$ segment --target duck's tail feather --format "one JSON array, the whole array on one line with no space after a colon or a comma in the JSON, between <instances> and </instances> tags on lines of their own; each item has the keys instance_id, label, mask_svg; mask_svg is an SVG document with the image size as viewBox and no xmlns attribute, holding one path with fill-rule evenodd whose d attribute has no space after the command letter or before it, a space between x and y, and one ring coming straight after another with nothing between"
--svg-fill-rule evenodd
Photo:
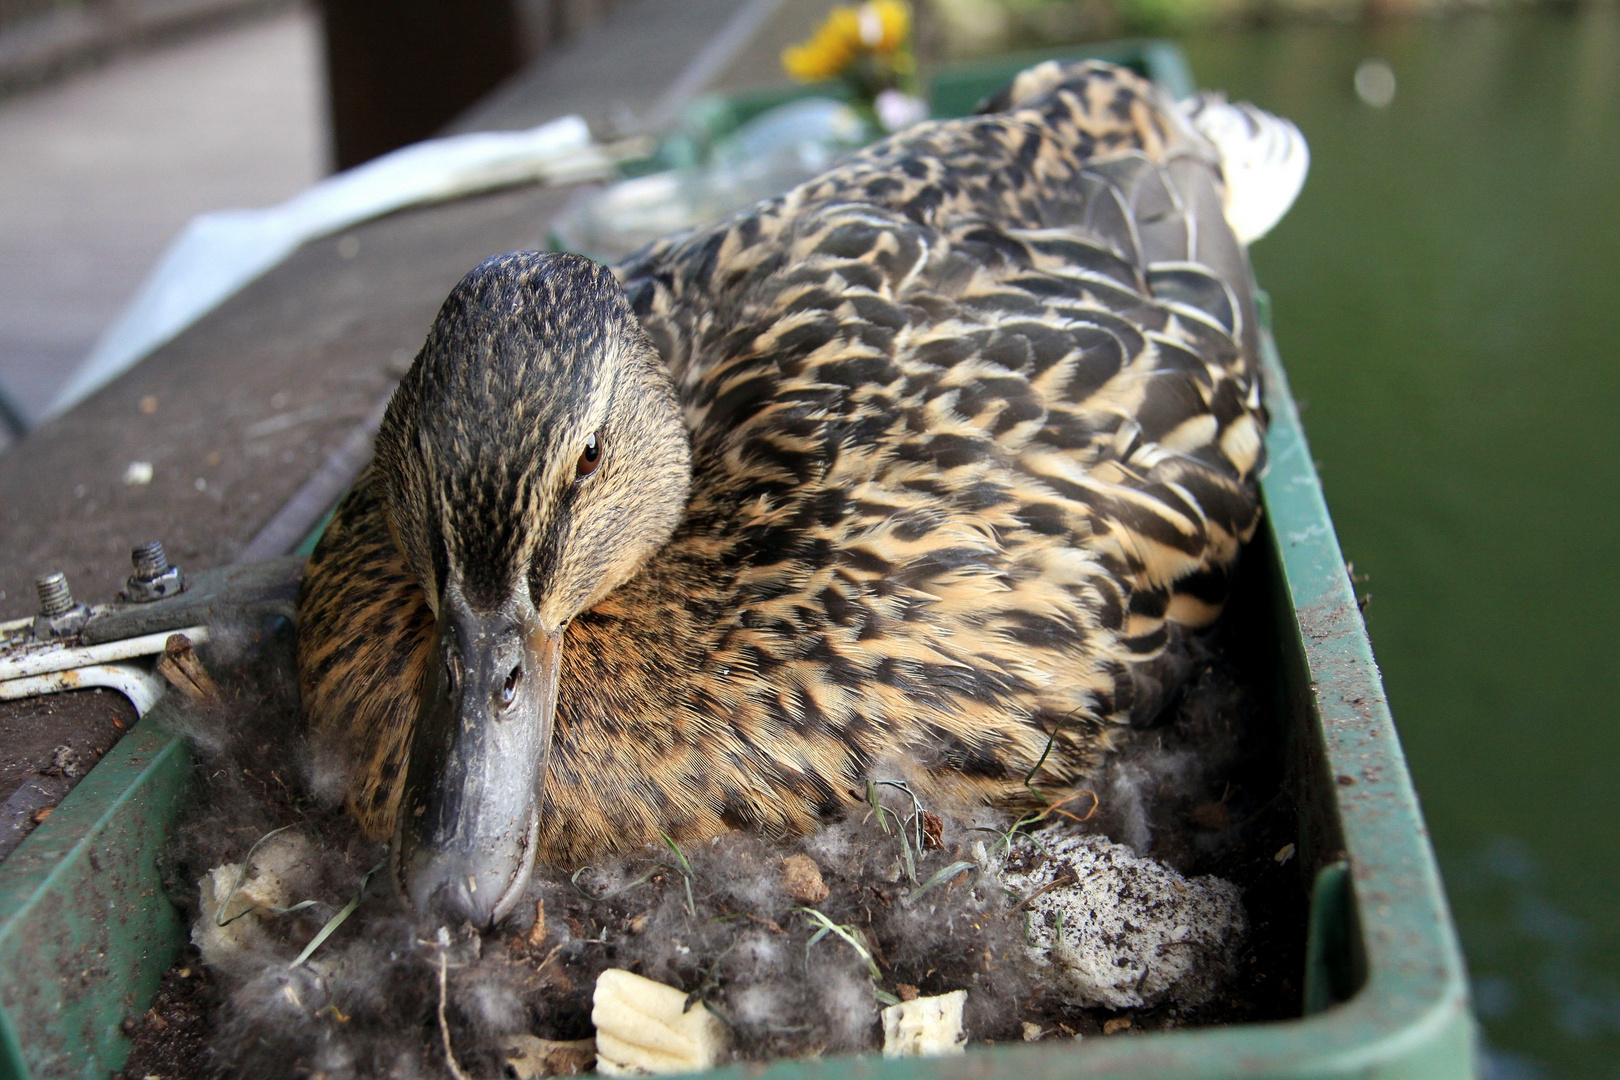
<instances>
[{"instance_id":1,"label":"duck's tail feather","mask_svg":"<svg viewBox=\"0 0 1620 1080\"><path fill-rule=\"evenodd\" d=\"M1265 235L1281 220L1302 189L1309 167L1309 150L1304 136L1293 123L1248 103L1229 104L1222 93L1205 91L1176 105L1183 118L1217 149L1225 182L1225 216L1240 242L1247 245Z\"/></svg>"}]
</instances>

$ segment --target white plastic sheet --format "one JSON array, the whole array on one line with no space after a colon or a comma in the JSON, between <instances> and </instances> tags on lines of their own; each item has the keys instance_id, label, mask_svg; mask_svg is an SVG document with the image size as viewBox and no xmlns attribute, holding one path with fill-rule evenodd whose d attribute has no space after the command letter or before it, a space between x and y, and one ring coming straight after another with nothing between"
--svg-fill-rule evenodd
<instances>
[{"instance_id":1,"label":"white plastic sheet","mask_svg":"<svg viewBox=\"0 0 1620 1080\"><path fill-rule=\"evenodd\" d=\"M600 155L582 118L571 115L526 131L472 133L416 143L329 178L281 204L264 209L222 211L196 216L172 243L136 296L108 329L50 408L50 416L66 410L122 373L312 239L401 208L539 179Z\"/></svg>"}]
</instances>

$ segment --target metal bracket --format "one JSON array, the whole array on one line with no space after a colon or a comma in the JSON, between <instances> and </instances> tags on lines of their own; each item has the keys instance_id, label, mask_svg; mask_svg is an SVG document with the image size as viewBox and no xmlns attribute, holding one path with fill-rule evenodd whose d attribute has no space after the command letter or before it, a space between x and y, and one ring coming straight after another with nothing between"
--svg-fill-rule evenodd
<instances>
[{"instance_id":1,"label":"metal bracket","mask_svg":"<svg viewBox=\"0 0 1620 1080\"><path fill-rule=\"evenodd\" d=\"M65 639L25 642L0 653L0 700L13 700L71 690L101 687L117 690L131 701L138 715L144 716L162 695L166 683L154 670L127 661L162 653L171 633L182 632L195 644L209 640L209 630L203 624L90 646L74 645Z\"/></svg>"},{"instance_id":2,"label":"metal bracket","mask_svg":"<svg viewBox=\"0 0 1620 1080\"><path fill-rule=\"evenodd\" d=\"M85 608L75 634L38 636L34 617L0 623L0 701L103 686L123 693L143 716L163 693L166 684L144 659L161 653L171 633L183 633L197 645L209 640L208 624L222 620L294 614L304 563L301 557L292 556L230 566L194 574L184 590L148 600Z\"/></svg>"}]
</instances>

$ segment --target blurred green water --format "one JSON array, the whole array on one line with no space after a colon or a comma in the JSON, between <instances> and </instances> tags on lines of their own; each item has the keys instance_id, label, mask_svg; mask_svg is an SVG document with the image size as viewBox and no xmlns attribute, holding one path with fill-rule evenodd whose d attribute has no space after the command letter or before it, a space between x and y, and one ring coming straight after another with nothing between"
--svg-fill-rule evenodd
<instances>
[{"instance_id":1,"label":"blurred green water","mask_svg":"<svg viewBox=\"0 0 1620 1080\"><path fill-rule=\"evenodd\" d=\"M1253 250L1258 275L1275 299L1276 328L1345 550L1373 596L1367 618L1438 851L1470 963L1497 1077L1620 1077L1620 722L1620 510L1620 8L1600 6L1369 26L1297 26L1203 34L1185 41L1198 80L1292 117L1312 143L1312 177L1291 216ZM1394 104L1380 111L1356 99L1352 73L1369 56L1387 60L1398 78Z\"/></svg>"}]
</instances>

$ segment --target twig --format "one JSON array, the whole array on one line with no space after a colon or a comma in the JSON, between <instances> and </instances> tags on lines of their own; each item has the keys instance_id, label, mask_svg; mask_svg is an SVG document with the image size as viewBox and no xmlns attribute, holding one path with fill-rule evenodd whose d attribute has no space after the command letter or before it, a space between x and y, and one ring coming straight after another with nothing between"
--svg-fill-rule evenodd
<instances>
[{"instance_id":1,"label":"twig","mask_svg":"<svg viewBox=\"0 0 1620 1080\"><path fill-rule=\"evenodd\" d=\"M195 653L191 640L185 634L175 633L166 639L165 648L156 663L156 671L194 704L213 704L219 702L222 696L219 688Z\"/></svg>"},{"instance_id":2,"label":"twig","mask_svg":"<svg viewBox=\"0 0 1620 1080\"><path fill-rule=\"evenodd\" d=\"M1080 879L1071 865L1065 864L1052 881L1036 889L1014 906L1013 911L1027 911L1034 900L1047 893L1061 887L1078 883Z\"/></svg>"},{"instance_id":3,"label":"twig","mask_svg":"<svg viewBox=\"0 0 1620 1080\"><path fill-rule=\"evenodd\" d=\"M445 1061L448 1068L455 1080L471 1080L460 1067L453 1053L450 1034L446 1016L447 986L447 962L443 943L441 940L438 951L438 968L439 999L437 1010L437 1018L442 1038Z\"/></svg>"},{"instance_id":4,"label":"twig","mask_svg":"<svg viewBox=\"0 0 1620 1080\"><path fill-rule=\"evenodd\" d=\"M542 962L535 969L537 972L542 971L555 959L557 955L565 946L566 942L560 942L553 947Z\"/></svg>"}]
</instances>

